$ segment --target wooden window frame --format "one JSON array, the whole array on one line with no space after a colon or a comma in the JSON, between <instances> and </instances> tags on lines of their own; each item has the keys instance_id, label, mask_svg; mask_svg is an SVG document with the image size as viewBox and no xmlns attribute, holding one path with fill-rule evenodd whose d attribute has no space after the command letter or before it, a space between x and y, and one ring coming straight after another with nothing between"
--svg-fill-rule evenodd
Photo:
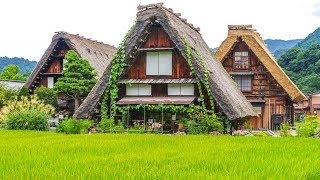
<instances>
[{"instance_id":1,"label":"wooden window frame","mask_svg":"<svg viewBox=\"0 0 320 180\"><path fill-rule=\"evenodd\" d=\"M137 96L146 97L152 96L152 85L150 84L126 84L125 96L133 97ZM146 85L150 86L150 94L148 95L140 95L139 93L140 89L139 91L140 87L140 85ZM134 86L132 85L137 85L138 90L138 94L136 95L128 95L127 92L127 88L128 90L127 86Z\"/></svg>"},{"instance_id":2,"label":"wooden window frame","mask_svg":"<svg viewBox=\"0 0 320 180\"><path fill-rule=\"evenodd\" d=\"M185 95L187 94L182 94L182 85L188 85L186 84L181 83L179 84L168 84L167 88L168 86L167 92L168 96L194 96L195 94L195 89L194 84L190 83L187 84L189 85L193 85L193 94L191 95L192 94ZM178 85L180 90L178 91L181 93L177 94L169 94L169 86L171 85Z\"/></svg>"},{"instance_id":3,"label":"wooden window frame","mask_svg":"<svg viewBox=\"0 0 320 180\"><path fill-rule=\"evenodd\" d=\"M248 69L250 66L250 55L249 51L235 51L234 54L234 69ZM240 60L236 60L238 56L239 58L240 56ZM242 54L247 53L247 56L246 56ZM242 55L237 55L239 53ZM241 64L238 64L239 63Z\"/></svg>"},{"instance_id":4,"label":"wooden window frame","mask_svg":"<svg viewBox=\"0 0 320 180\"><path fill-rule=\"evenodd\" d=\"M233 78L236 83L237 83L237 87L243 92L252 92L253 86L253 79L252 75L234 75ZM243 78L247 78L247 76L250 81L250 85L246 86L243 86L243 85L242 81L246 79ZM237 81L236 82L236 77L240 77L240 87L239 85ZM244 88L246 87L250 87L250 90Z\"/></svg>"},{"instance_id":5,"label":"wooden window frame","mask_svg":"<svg viewBox=\"0 0 320 180\"><path fill-rule=\"evenodd\" d=\"M146 53L146 76L159 76L172 77L173 73L173 51L149 51L147 52ZM171 57L171 70L170 74L160 74L161 70L160 72L160 57L161 53L170 53ZM152 53L156 54L157 52L158 56L157 65L157 69L158 69L156 74L152 74L148 72L148 53Z\"/></svg>"}]
</instances>

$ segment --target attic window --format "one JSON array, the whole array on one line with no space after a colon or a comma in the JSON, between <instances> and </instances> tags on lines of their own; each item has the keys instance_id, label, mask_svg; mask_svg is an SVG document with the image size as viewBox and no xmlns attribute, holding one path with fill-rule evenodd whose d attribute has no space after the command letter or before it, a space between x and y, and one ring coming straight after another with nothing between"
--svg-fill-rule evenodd
<instances>
[{"instance_id":1,"label":"attic window","mask_svg":"<svg viewBox=\"0 0 320 180\"><path fill-rule=\"evenodd\" d=\"M244 52L235 52L235 55L234 64L237 68L238 66L243 67L243 66L247 67L249 66L249 62L248 53L247 51L242 51Z\"/></svg>"},{"instance_id":2,"label":"attic window","mask_svg":"<svg viewBox=\"0 0 320 180\"><path fill-rule=\"evenodd\" d=\"M91 53L91 50L87 48L86 51L87 49L88 53Z\"/></svg>"},{"instance_id":3,"label":"attic window","mask_svg":"<svg viewBox=\"0 0 320 180\"><path fill-rule=\"evenodd\" d=\"M146 65L146 75L172 75L172 51L163 51L159 52L147 52Z\"/></svg>"}]
</instances>

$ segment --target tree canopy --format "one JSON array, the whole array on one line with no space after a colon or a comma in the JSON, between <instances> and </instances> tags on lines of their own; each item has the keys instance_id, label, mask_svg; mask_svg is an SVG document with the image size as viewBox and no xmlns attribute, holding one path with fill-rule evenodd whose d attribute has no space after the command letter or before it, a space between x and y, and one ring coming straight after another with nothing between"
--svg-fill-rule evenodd
<instances>
[{"instance_id":1,"label":"tree canopy","mask_svg":"<svg viewBox=\"0 0 320 180\"><path fill-rule=\"evenodd\" d=\"M94 70L94 68L90 66L89 62L85 59L81 58L75 51L71 50L70 49L65 56L66 62L63 66L63 72L62 70L63 77L59 78L57 82L55 83L54 88L58 93L61 93L74 99L75 101L75 109L77 109L79 105L81 96L86 96L97 81L95 78L97 74Z\"/></svg>"},{"instance_id":2,"label":"tree canopy","mask_svg":"<svg viewBox=\"0 0 320 180\"><path fill-rule=\"evenodd\" d=\"M7 80L17 80L24 81L27 79L24 77L20 74L19 75L20 70L19 66L11 64L5 67L0 75L0 79Z\"/></svg>"},{"instance_id":3,"label":"tree canopy","mask_svg":"<svg viewBox=\"0 0 320 180\"><path fill-rule=\"evenodd\" d=\"M287 51L279 58L278 62L280 66L284 69L287 74L303 92L312 92L320 90L320 44L314 44L305 49L297 47L291 49Z\"/></svg>"}]
</instances>

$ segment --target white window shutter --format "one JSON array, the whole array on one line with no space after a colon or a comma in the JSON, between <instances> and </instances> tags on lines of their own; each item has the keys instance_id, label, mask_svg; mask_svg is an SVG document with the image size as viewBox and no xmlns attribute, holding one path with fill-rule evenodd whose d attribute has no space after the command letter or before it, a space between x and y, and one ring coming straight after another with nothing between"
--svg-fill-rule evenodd
<instances>
[{"instance_id":1,"label":"white window shutter","mask_svg":"<svg viewBox=\"0 0 320 180\"><path fill-rule=\"evenodd\" d=\"M54 77L47 77L47 87L49 88L53 88L54 86Z\"/></svg>"},{"instance_id":2,"label":"white window shutter","mask_svg":"<svg viewBox=\"0 0 320 180\"><path fill-rule=\"evenodd\" d=\"M159 75L172 75L172 51L162 51L164 52L159 52Z\"/></svg>"},{"instance_id":3,"label":"white window shutter","mask_svg":"<svg viewBox=\"0 0 320 180\"><path fill-rule=\"evenodd\" d=\"M139 96L151 96L151 85L147 84L139 84Z\"/></svg>"},{"instance_id":4,"label":"white window shutter","mask_svg":"<svg viewBox=\"0 0 320 180\"><path fill-rule=\"evenodd\" d=\"M159 68L158 66L159 62L158 64L159 59L158 56L159 58L159 53L157 52L147 52L146 61L146 75L158 75L159 73Z\"/></svg>"},{"instance_id":5,"label":"white window shutter","mask_svg":"<svg viewBox=\"0 0 320 180\"><path fill-rule=\"evenodd\" d=\"M168 95L181 95L181 88L180 84L168 84Z\"/></svg>"},{"instance_id":6,"label":"white window shutter","mask_svg":"<svg viewBox=\"0 0 320 180\"><path fill-rule=\"evenodd\" d=\"M181 84L181 95L194 95L194 85L192 84Z\"/></svg>"},{"instance_id":7,"label":"white window shutter","mask_svg":"<svg viewBox=\"0 0 320 180\"><path fill-rule=\"evenodd\" d=\"M139 88L138 84L130 84L132 85L127 84L126 87L126 95L131 96L135 96L139 95Z\"/></svg>"}]
</instances>

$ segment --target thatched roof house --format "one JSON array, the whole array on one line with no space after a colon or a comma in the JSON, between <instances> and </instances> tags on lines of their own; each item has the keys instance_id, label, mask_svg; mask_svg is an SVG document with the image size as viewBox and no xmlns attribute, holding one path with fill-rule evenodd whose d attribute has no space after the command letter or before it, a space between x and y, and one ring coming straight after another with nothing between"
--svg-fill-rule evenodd
<instances>
[{"instance_id":1,"label":"thatched roof house","mask_svg":"<svg viewBox=\"0 0 320 180\"><path fill-rule=\"evenodd\" d=\"M290 79L278 64L276 60L273 55L269 51L267 46L264 42L259 33L254 29L253 30L251 25L229 25L228 37L224 40L215 53L215 56L222 62L225 60L227 55L231 52L233 48L239 41L239 39L247 44L248 46L258 58L260 61L273 77L281 86L287 93L294 102L298 102L304 99L305 97L304 95Z\"/></svg>"},{"instance_id":2,"label":"thatched roof house","mask_svg":"<svg viewBox=\"0 0 320 180\"><path fill-rule=\"evenodd\" d=\"M138 50L147 38L148 36L150 26L155 23L160 24L164 30L169 36L175 45L175 48L179 50L184 59L187 59L186 45L184 41L184 38L191 48L192 64L194 67L196 75L197 75L203 84L205 80L205 69L209 69L209 74L208 78L212 96L228 117L229 119L233 120L249 116L254 116L256 115L251 105L237 88L232 80L219 61L212 56L210 49L202 38L198 28L196 28L186 20L180 17L180 13L174 13L172 9L163 7L162 3L158 4L152 4L144 6L138 6L138 11L136 21L136 23L125 42L125 61L126 67L130 67L133 63L132 61L136 55ZM109 79L111 67L109 64L102 76L81 105L74 114L74 117L79 118L86 118L92 115L93 111L100 101L103 94L106 89ZM199 57L198 52L203 58L203 62Z\"/></svg>"},{"instance_id":3,"label":"thatched roof house","mask_svg":"<svg viewBox=\"0 0 320 180\"><path fill-rule=\"evenodd\" d=\"M88 39L78 35L71 34L64 32L57 32L53 37L51 43L40 60L27 81L25 85L31 92L37 87L41 85L47 85L45 79L50 76L59 77L63 68L63 60L65 53L69 50L75 50L82 58L87 59L92 67L94 67L97 72L99 78L102 76L103 72L110 63L113 55L116 51L116 48L110 45L100 42Z\"/></svg>"}]
</instances>

